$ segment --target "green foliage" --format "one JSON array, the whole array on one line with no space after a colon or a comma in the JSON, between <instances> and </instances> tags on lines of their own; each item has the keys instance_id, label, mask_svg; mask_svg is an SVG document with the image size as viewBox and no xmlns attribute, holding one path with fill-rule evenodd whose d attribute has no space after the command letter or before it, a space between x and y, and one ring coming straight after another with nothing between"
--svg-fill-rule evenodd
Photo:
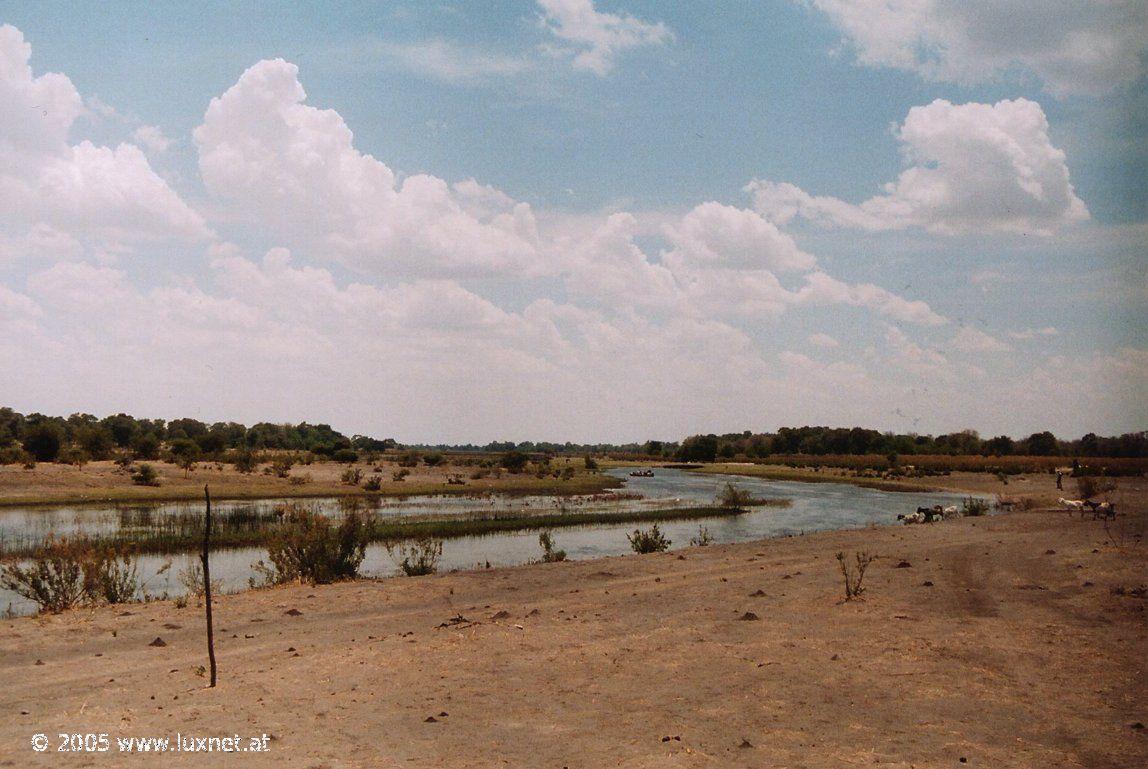
<instances>
[{"instance_id":1,"label":"green foliage","mask_svg":"<svg viewBox=\"0 0 1148 769\"><path fill-rule=\"evenodd\" d=\"M520 473L524 471L527 465L529 458L527 454L516 450L512 450L503 454L499 462L500 466L512 473Z\"/></svg>"},{"instance_id":2,"label":"green foliage","mask_svg":"<svg viewBox=\"0 0 1148 769\"><path fill-rule=\"evenodd\" d=\"M963 499L962 508L962 515L976 517L983 516L988 514L990 505L987 501L971 497Z\"/></svg>"},{"instance_id":3,"label":"green foliage","mask_svg":"<svg viewBox=\"0 0 1148 769\"><path fill-rule=\"evenodd\" d=\"M251 451L244 450L236 453L232 459L232 463L236 470L241 473L248 474L253 473L258 464L257 456Z\"/></svg>"},{"instance_id":4,"label":"green foliage","mask_svg":"<svg viewBox=\"0 0 1148 769\"><path fill-rule=\"evenodd\" d=\"M723 490L720 492L715 501L718 506L724 509L743 509L752 504L754 500L752 494L747 490L735 486L731 483L727 483Z\"/></svg>"},{"instance_id":5,"label":"green foliage","mask_svg":"<svg viewBox=\"0 0 1148 769\"><path fill-rule=\"evenodd\" d=\"M25 428L23 438L23 449L37 461L42 462L48 462L55 461L61 449L64 439L64 430L59 425L49 421L42 421Z\"/></svg>"},{"instance_id":6,"label":"green foliage","mask_svg":"<svg viewBox=\"0 0 1148 769\"><path fill-rule=\"evenodd\" d=\"M289 456L279 456L274 459L271 464L271 470L277 477L284 478L288 477L294 464L294 459Z\"/></svg>"},{"instance_id":7,"label":"green foliage","mask_svg":"<svg viewBox=\"0 0 1148 769\"><path fill-rule=\"evenodd\" d=\"M137 598L141 587L137 559L126 549L122 547L92 548L85 562L84 577L84 587L86 596L94 602L102 601L111 604L131 602Z\"/></svg>"},{"instance_id":8,"label":"green foliage","mask_svg":"<svg viewBox=\"0 0 1148 769\"><path fill-rule=\"evenodd\" d=\"M13 464L23 464L29 461L34 461L31 455L26 452L23 448L17 445L13 445L0 448L0 465Z\"/></svg>"},{"instance_id":9,"label":"green foliage","mask_svg":"<svg viewBox=\"0 0 1148 769\"><path fill-rule=\"evenodd\" d=\"M137 459L155 460L159 457L160 441L154 434L148 433L135 438L132 443L134 454Z\"/></svg>"},{"instance_id":10,"label":"green foliage","mask_svg":"<svg viewBox=\"0 0 1148 769\"><path fill-rule=\"evenodd\" d=\"M332 457L335 461L343 463L353 463L358 461L359 457L358 453L354 450L349 448L343 448L333 452Z\"/></svg>"},{"instance_id":11,"label":"green foliage","mask_svg":"<svg viewBox=\"0 0 1148 769\"><path fill-rule=\"evenodd\" d=\"M49 541L35 552L27 566L16 563L0 564L0 588L9 590L39 605L42 612L58 613L78 605L85 598L83 564L83 549L75 543L63 539Z\"/></svg>"},{"instance_id":12,"label":"green foliage","mask_svg":"<svg viewBox=\"0 0 1148 769\"><path fill-rule=\"evenodd\" d=\"M538 541L543 550L542 561L548 563L566 561L566 552L563 550L555 549L555 545L551 531L544 531L539 534Z\"/></svg>"},{"instance_id":13,"label":"green foliage","mask_svg":"<svg viewBox=\"0 0 1148 769\"><path fill-rule=\"evenodd\" d=\"M57 458L59 462L80 467L87 463L90 459L89 455L82 449L76 446L72 446L62 450L59 454Z\"/></svg>"},{"instance_id":14,"label":"green foliage","mask_svg":"<svg viewBox=\"0 0 1148 769\"><path fill-rule=\"evenodd\" d=\"M421 458L420 452L412 451L403 453L399 456L398 461L399 466L405 468L412 468L417 466Z\"/></svg>"},{"instance_id":15,"label":"green foliage","mask_svg":"<svg viewBox=\"0 0 1148 769\"><path fill-rule=\"evenodd\" d=\"M358 468L349 468L341 474L341 483L347 485L358 486L362 479L362 470Z\"/></svg>"},{"instance_id":16,"label":"green foliage","mask_svg":"<svg viewBox=\"0 0 1148 769\"><path fill-rule=\"evenodd\" d=\"M371 475L363 484L364 490L370 492L377 492L381 490L382 486L382 478L378 475Z\"/></svg>"},{"instance_id":17,"label":"green foliage","mask_svg":"<svg viewBox=\"0 0 1148 769\"><path fill-rule=\"evenodd\" d=\"M708 528L703 525L699 525L698 531L698 535L690 540L690 546L695 547L703 547L711 545L714 541L713 537L709 533Z\"/></svg>"},{"instance_id":18,"label":"green foliage","mask_svg":"<svg viewBox=\"0 0 1148 769\"><path fill-rule=\"evenodd\" d=\"M442 465L446 460L445 456L441 453L431 453L424 455L423 460L424 464L429 467L436 467Z\"/></svg>"},{"instance_id":19,"label":"green foliage","mask_svg":"<svg viewBox=\"0 0 1148 769\"><path fill-rule=\"evenodd\" d=\"M627 536L632 549L637 553L642 554L666 551L672 543L662 533L656 523L649 530L636 529L632 534Z\"/></svg>"},{"instance_id":20,"label":"green foliage","mask_svg":"<svg viewBox=\"0 0 1148 769\"><path fill-rule=\"evenodd\" d=\"M433 574L437 571L437 565L443 549L443 540L424 537L409 542L391 543L386 543L386 548L393 559L397 562L399 567L406 576L423 576Z\"/></svg>"},{"instance_id":21,"label":"green foliage","mask_svg":"<svg viewBox=\"0 0 1148 769\"><path fill-rule=\"evenodd\" d=\"M131 474L131 479L135 485L148 486L159 486L160 482L158 473L150 464L144 463L137 467L135 471Z\"/></svg>"},{"instance_id":22,"label":"green foliage","mask_svg":"<svg viewBox=\"0 0 1148 769\"><path fill-rule=\"evenodd\" d=\"M710 434L691 436L683 441L677 455L678 460L688 462L712 462L716 458L719 446L717 436Z\"/></svg>"},{"instance_id":23,"label":"green foliage","mask_svg":"<svg viewBox=\"0 0 1148 769\"><path fill-rule=\"evenodd\" d=\"M392 480L396 482L403 482L410 474L410 469L403 468L394 472L392 475Z\"/></svg>"},{"instance_id":24,"label":"green foliage","mask_svg":"<svg viewBox=\"0 0 1148 769\"><path fill-rule=\"evenodd\" d=\"M313 584L320 584L356 578L370 537L370 522L353 509L338 524L312 509L292 508L283 526L274 533L268 546L268 557L283 581L297 579Z\"/></svg>"},{"instance_id":25,"label":"green foliage","mask_svg":"<svg viewBox=\"0 0 1148 769\"><path fill-rule=\"evenodd\" d=\"M594 471L599 469L599 464L591 455L587 454L584 459L584 463L585 469L589 470Z\"/></svg>"}]
</instances>

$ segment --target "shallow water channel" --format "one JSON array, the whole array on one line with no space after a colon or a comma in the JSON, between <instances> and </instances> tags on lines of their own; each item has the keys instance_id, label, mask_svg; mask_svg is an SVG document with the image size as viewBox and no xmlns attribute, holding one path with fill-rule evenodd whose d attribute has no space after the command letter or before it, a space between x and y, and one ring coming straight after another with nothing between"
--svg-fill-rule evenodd
<instances>
[{"instance_id":1,"label":"shallow water channel","mask_svg":"<svg viewBox=\"0 0 1148 769\"><path fill-rule=\"evenodd\" d=\"M369 506L376 516L448 516L500 512L622 511L710 505L728 481L758 497L791 499L791 506L750 508L745 514L694 521L659 523L664 533L672 542L671 550L687 546L703 525L715 543L736 542L823 530L863 527L872 523L895 523L897 513L911 512L919 506L960 504L961 494L886 492L844 484L776 481L755 478L697 474L680 470L656 469L654 477L630 477L624 468L607 471L626 481L623 491L643 498L614 500L598 497L421 496L372 500ZM165 519L203 510L200 504L180 502L145 505L82 505L0 509L0 550L42 540L49 535L106 534L144 525L162 526ZM520 564L540 557L537 530L447 539L439 567L444 570ZM647 524L623 523L553 529L556 546L566 551L568 559L589 559L630 553L626 534ZM179 576L198 557L191 553L171 555L146 555L139 558L139 571L147 594L176 596L184 592ZM225 592L247 589L253 564L266 557L266 550L256 547L212 551L212 579L221 581ZM368 576L389 576L399 571L383 544L370 545L361 571ZM220 515L236 512L267 513L286 500L220 501L213 506ZM36 606L9 591L0 590L0 610L18 614L33 613ZM302 501L336 517L344 511L347 500L328 498Z\"/></svg>"}]
</instances>

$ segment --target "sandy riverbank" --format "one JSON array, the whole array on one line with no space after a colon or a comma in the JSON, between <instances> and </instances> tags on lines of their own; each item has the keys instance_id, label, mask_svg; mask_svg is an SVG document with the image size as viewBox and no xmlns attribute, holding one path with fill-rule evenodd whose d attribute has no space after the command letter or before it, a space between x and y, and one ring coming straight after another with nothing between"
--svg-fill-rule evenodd
<instances>
[{"instance_id":1,"label":"sandy riverbank","mask_svg":"<svg viewBox=\"0 0 1148 769\"><path fill-rule=\"evenodd\" d=\"M209 691L195 669L204 662L201 612L164 603L5 621L0 630L0 766L152 766L157 758L117 753L114 736L272 734L270 754L182 756L188 766L464 767L959 766L1131 767L1148 762L1148 734L1132 724L1148 722L1148 600L1126 593L1146 582L1145 545L1134 544L1145 525L1145 496L1139 487L1125 491L1125 513L1113 526L1045 510L911 527L884 527L652 555L318 587L288 587L223 597L216 606L221 685ZM865 601L843 603L834 552L863 549L881 556L867 575ZM112 753L92 756L56 755L57 732L110 732ZM51 735L50 753L34 754L28 741L37 731Z\"/></svg>"}]
</instances>

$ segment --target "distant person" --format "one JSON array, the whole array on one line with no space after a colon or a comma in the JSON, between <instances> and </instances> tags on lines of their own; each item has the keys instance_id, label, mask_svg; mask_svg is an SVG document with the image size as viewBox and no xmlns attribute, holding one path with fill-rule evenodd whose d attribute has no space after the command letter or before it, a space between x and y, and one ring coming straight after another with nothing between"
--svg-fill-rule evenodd
<instances>
[{"instance_id":1,"label":"distant person","mask_svg":"<svg viewBox=\"0 0 1148 769\"><path fill-rule=\"evenodd\" d=\"M1063 490L1062 481L1063 476L1063 472L1057 469L1056 476L1056 488L1059 490Z\"/></svg>"}]
</instances>

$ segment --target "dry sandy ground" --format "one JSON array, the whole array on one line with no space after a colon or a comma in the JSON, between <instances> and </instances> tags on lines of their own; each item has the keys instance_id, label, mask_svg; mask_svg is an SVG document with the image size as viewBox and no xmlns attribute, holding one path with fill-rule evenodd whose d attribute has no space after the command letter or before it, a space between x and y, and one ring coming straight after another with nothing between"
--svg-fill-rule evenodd
<instances>
[{"instance_id":1,"label":"dry sandy ground","mask_svg":"<svg viewBox=\"0 0 1148 769\"><path fill-rule=\"evenodd\" d=\"M173 760L116 752L115 736L271 734L270 753L179 755L175 765L257 767L957 767L1143 767L1148 761L1148 705L1148 600L1112 591L1144 584L1147 544L1134 544L1146 521L1143 503L1107 534L1102 523L1044 510L910 527L886 527L641 556L321 587L289 587L224 597L216 605L221 684L210 691L194 670L205 661L202 614L165 603L5 621L0 630L0 766L153 766ZM834 552L862 550L880 554L865 579L865 600L844 604ZM111 753L59 755L57 733L111 733ZM49 753L33 753L29 739L37 732L50 735ZM459 613L471 622L448 624ZM148 646L159 635L167 646Z\"/></svg>"}]
</instances>

